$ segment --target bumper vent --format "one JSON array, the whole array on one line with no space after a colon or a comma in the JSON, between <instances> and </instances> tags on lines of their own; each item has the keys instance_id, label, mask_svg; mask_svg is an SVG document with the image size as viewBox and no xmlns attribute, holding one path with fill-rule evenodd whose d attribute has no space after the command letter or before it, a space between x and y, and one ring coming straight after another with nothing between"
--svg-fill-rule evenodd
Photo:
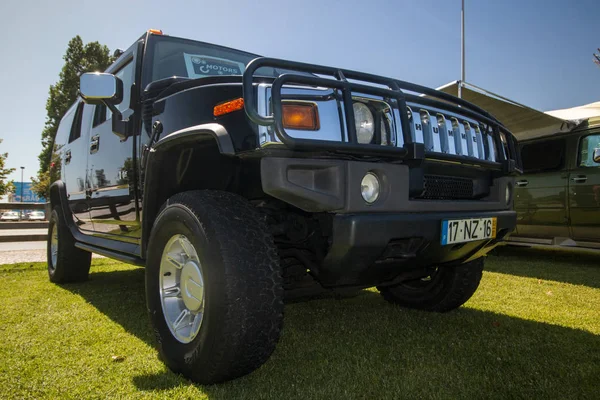
<instances>
[{"instance_id":1,"label":"bumper vent","mask_svg":"<svg viewBox=\"0 0 600 400\"><path fill-rule=\"evenodd\" d=\"M468 178L453 177L436 175L424 175L424 190L421 196L416 197L421 199L442 200L473 199L474 197L474 187L473 180Z\"/></svg>"}]
</instances>

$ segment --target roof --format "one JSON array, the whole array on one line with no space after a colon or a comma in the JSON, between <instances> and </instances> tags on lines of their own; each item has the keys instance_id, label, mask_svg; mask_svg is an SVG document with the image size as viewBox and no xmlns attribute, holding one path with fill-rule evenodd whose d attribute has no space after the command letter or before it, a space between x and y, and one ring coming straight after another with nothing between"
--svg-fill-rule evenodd
<instances>
[{"instance_id":1,"label":"roof","mask_svg":"<svg viewBox=\"0 0 600 400\"><path fill-rule=\"evenodd\" d=\"M558 133L569 132L582 121L572 121L561 114L555 115L536 110L480 88L474 85L462 82L461 93L462 98L482 108L487 111L495 117L507 128L513 133L518 140L526 140ZM458 94L458 87L461 81L455 81L436 89L457 96ZM600 102L592 104L598 104L598 111L600 111Z\"/></svg>"},{"instance_id":2,"label":"roof","mask_svg":"<svg viewBox=\"0 0 600 400\"><path fill-rule=\"evenodd\" d=\"M589 104L565 109L554 110L552 111L547 111L546 114L559 118L567 120L577 120L588 119L596 117L600 117L600 101Z\"/></svg>"}]
</instances>

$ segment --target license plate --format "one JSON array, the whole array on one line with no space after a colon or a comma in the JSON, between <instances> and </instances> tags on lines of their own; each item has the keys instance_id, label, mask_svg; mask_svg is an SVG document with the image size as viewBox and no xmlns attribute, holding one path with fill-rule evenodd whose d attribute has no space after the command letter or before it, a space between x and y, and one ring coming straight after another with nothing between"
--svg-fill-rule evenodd
<instances>
[{"instance_id":1,"label":"license plate","mask_svg":"<svg viewBox=\"0 0 600 400\"><path fill-rule=\"evenodd\" d=\"M452 220L443 220L442 225L441 244L443 245L489 239L496 237L497 218L491 218L464 219Z\"/></svg>"}]
</instances>

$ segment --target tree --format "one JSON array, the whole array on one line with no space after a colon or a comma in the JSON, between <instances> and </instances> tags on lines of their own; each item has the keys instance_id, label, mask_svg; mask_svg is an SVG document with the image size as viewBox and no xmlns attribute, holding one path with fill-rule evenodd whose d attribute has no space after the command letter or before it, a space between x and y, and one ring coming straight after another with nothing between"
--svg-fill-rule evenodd
<instances>
[{"instance_id":1,"label":"tree","mask_svg":"<svg viewBox=\"0 0 600 400\"><path fill-rule=\"evenodd\" d=\"M50 189L51 184L60 178L61 164L61 157L59 153L57 153L57 147L55 144L55 150L52 154L52 158L48 170L42 173L38 173L38 177L36 178L32 177L30 178L32 182L31 189L33 191L39 196L49 201Z\"/></svg>"},{"instance_id":2,"label":"tree","mask_svg":"<svg viewBox=\"0 0 600 400\"><path fill-rule=\"evenodd\" d=\"M4 153L0 155L0 196L14 191L14 185L12 181L6 182L7 176L11 173L15 171L15 168L5 168L5 163L9 153ZM2 143L2 139L0 139L0 144Z\"/></svg>"},{"instance_id":3,"label":"tree","mask_svg":"<svg viewBox=\"0 0 600 400\"><path fill-rule=\"evenodd\" d=\"M46 180L51 183L53 177L50 171L50 165L53 161L54 143L57 130L62 117L68 109L76 100L79 86L79 78L82 73L105 70L114 60L110 54L108 47L97 42L91 42L84 45L80 36L76 36L69 41L64 57L65 63L60 73L58 83L50 86L48 99L46 105L47 115L45 124L42 134L42 150L38 158L40 165L36 182L40 183ZM47 194L35 191L41 196Z\"/></svg>"}]
</instances>

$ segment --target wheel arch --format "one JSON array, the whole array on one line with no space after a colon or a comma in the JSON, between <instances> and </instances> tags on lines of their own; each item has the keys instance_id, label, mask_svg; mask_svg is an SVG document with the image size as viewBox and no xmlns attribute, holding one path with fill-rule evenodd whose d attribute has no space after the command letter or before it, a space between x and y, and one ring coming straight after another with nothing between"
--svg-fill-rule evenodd
<instances>
[{"instance_id":1,"label":"wheel arch","mask_svg":"<svg viewBox=\"0 0 600 400\"><path fill-rule=\"evenodd\" d=\"M222 125L215 123L209 123L183 129L169 134L156 143L147 153L147 158L144 163L143 178L142 209L142 239L141 254L142 258L146 257L147 247L152 227L161 207L171 196L182 191L200 189L226 190L231 185L237 174L239 163L239 159L236 155L232 140L228 132ZM209 174L200 174L200 171L209 171Z\"/></svg>"}]
</instances>

